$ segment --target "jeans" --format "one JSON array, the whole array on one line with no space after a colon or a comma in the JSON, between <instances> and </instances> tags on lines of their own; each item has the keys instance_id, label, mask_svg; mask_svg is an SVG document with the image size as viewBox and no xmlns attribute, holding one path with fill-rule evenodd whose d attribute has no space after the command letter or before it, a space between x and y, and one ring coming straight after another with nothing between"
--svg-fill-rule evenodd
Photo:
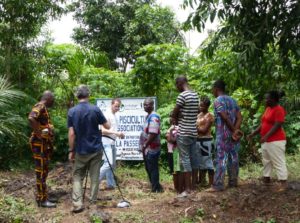
<instances>
[{"instance_id":1,"label":"jeans","mask_svg":"<svg viewBox=\"0 0 300 223\"><path fill-rule=\"evenodd\" d=\"M200 153L199 155L200 150L197 150L196 143L196 138L191 137L187 136L179 136L177 139L177 146L179 151L180 159L180 163L181 171L184 172L191 172L193 168L194 169L198 169L199 168L200 158Z\"/></svg>"},{"instance_id":2,"label":"jeans","mask_svg":"<svg viewBox=\"0 0 300 223\"><path fill-rule=\"evenodd\" d=\"M87 170L89 171L90 178L91 182L90 191L90 201L95 202L93 201L97 201L97 198L99 186L99 171L101 163L102 155L102 151L100 151L92 154L82 155L76 154L75 156L75 160L73 174L73 188L72 197L73 205L76 206L82 206L83 204L83 192L82 187L83 181L86 176Z\"/></svg>"},{"instance_id":3,"label":"jeans","mask_svg":"<svg viewBox=\"0 0 300 223\"><path fill-rule=\"evenodd\" d=\"M159 192L163 189L162 188L159 182L159 173L158 162L160 155L160 151L148 151L146 155L145 156L145 167L150 181L151 185L152 192Z\"/></svg>"},{"instance_id":4,"label":"jeans","mask_svg":"<svg viewBox=\"0 0 300 223\"><path fill-rule=\"evenodd\" d=\"M114 170L116 166L116 149L115 145L109 144L105 144L104 147L104 151L106 154L107 155L103 154L103 158L104 162L101 168L100 167L99 184L105 177L107 181L107 187L112 188L113 188L117 185L116 184L113 173L109 165L109 163Z\"/></svg>"}]
</instances>

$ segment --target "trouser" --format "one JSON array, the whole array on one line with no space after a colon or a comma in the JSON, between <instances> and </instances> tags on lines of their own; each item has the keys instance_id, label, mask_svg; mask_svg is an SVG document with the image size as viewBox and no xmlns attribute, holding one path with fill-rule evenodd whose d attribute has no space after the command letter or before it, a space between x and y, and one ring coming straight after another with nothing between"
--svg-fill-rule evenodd
<instances>
[{"instance_id":1,"label":"trouser","mask_svg":"<svg viewBox=\"0 0 300 223\"><path fill-rule=\"evenodd\" d=\"M73 188L72 197L73 205L76 206L82 206L83 204L83 195L82 184L87 172L88 171L90 175L90 182L91 180L90 187L90 200L91 202L95 202L97 200L97 196L99 187L99 175L102 156L102 151L98 151L98 152L90 154L84 155L75 154L75 160L73 174Z\"/></svg>"},{"instance_id":2,"label":"trouser","mask_svg":"<svg viewBox=\"0 0 300 223\"><path fill-rule=\"evenodd\" d=\"M187 136L178 136L177 139L177 146L179 151L180 161L180 167L182 172L190 172L195 169L198 169L200 160L198 159L200 158L199 151L196 146L196 138L191 137Z\"/></svg>"},{"instance_id":3,"label":"trouser","mask_svg":"<svg viewBox=\"0 0 300 223\"><path fill-rule=\"evenodd\" d=\"M214 176L214 178L213 187L218 190L223 190L224 188L224 180L225 176L226 168L227 167L229 181L228 182L229 186L237 186L239 168L238 151L239 147L239 143L235 143L231 141L231 139L227 141L226 140L218 141L217 139L216 148L216 170Z\"/></svg>"},{"instance_id":4,"label":"trouser","mask_svg":"<svg viewBox=\"0 0 300 223\"><path fill-rule=\"evenodd\" d=\"M148 174L151 185L152 192L157 192L161 190L162 189L160 184L159 181L159 171L158 162L160 154L160 151L154 151L156 152L150 151L149 150L145 156L145 165L147 173Z\"/></svg>"},{"instance_id":5,"label":"trouser","mask_svg":"<svg viewBox=\"0 0 300 223\"><path fill-rule=\"evenodd\" d=\"M115 145L107 144L104 145L104 148L106 155L104 153L103 158L104 162L100 169L99 182L100 183L105 177L107 181L107 187L108 187L112 188L116 186L116 184L113 173L110 167L110 164L113 169L117 168L116 167L116 149Z\"/></svg>"},{"instance_id":6,"label":"trouser","mask_svg":"<svg viewBox=\"0 0 300 223\"><path fill-rule=\"evenodd\" d=\"M36 136L32 136L30 139L30 143L31 149L33 153L33 158L35 163L36 183L37 191L36 196L36 200L39 201L46 201L48 197L47 188L46 182L48 174L48 166L50 158L50 154L52 153L52 149L50 141L43 139L37 138Z\"/></svg>"},{"instance_id":7,"label":"trouser","mask_svg":"<svg viewBox=\"0 0 300 223\"><path fill-rule=\"evenodd\" d=\"M268 142L264 143L261 145L262 149L263 175L265 177L270 177L272 172L273 167L277 172L277 176L278 180L287 180L288 176L288 173L286 165L285 154L285 147L286 143L285 139L280 141Z\"/></svg>"},{"instance_id":8,"label":"trouser","mask_svg":"<svg viewBox=\"0 0 300 223\"><path fill-rule=\"evenodd\" d=\"M212 142L212 138L198 138L197 141L197 149L199 149L200 150L199 155L200 153L200 158L199 169L202 170L213 170L214 168L212 158L212 150L213 146Z\"/></svg>"}]
</instances>

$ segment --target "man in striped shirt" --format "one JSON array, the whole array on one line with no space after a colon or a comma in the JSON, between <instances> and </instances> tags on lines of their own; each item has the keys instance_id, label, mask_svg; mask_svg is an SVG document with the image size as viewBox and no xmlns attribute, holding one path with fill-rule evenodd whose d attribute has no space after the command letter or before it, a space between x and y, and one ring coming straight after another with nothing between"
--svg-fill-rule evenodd
<instances>
[{"instance_id":1,"label":"man in striped shirt","mask_svg":"<svg viewBox=\"0 0 300 223\"><path fill-rule=\"evenodd\" d=\"M196 171L199 167L199 153L196 148L196 144L197 132L196 123L198 112L199 103L199 99L197 93L191 90L188 84L188 79L184 76L180 76L176 78L176 87L180 93L176 101L176 105L173 111L173 124L178 123L179 128L177 142L178 147L180 156L180 166L181 170L184 174L184 181L185 191L180 194L179 197L186 197L191 191L196 182L196 178L192 179L192 170L197 173Z\"/></svg>"}]
</instances>

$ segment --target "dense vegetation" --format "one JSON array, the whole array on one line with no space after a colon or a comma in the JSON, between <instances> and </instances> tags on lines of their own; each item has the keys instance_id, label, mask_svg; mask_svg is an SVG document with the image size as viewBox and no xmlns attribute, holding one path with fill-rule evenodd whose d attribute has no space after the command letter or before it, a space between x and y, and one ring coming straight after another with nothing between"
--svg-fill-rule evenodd
<instances>
[{"instance_id":1,"label":"dense vegetation","mask_svg":"<svg viewBox=\"0 0 300 223\"><path fill-rule=\"evenodd\" d=\"M56 145L55 160L66 160L67 142L66 113L75 100L73 94L74 87L81 83L89 85L92 93L92 99L102 97L124 97L157 96L159 109L163 121L162 128L164 133L168 127L168 114L174 105L177 94L174 84L174 78L179 74L186 74L190 80L191 86L201 95L208 95L212 100L211 85L214 80L223 78L228 86L228 93L237 99L242 109L244 119L242 128L247 133L258 124L263 108L263 95L267 90L280 89L287 93L282 102L288 111L285 127L288 138L288 152L295 153L300 146L300 114L299 110L300 64L300 33L299 1L224 1L222 10L211 0L201 1L185 25L179 24L176 20L173 12L156 4L152 1L134 0L102 1L76 1L71 5L62 7L66 1L32 1L31 5L23 1L7 0L0 4L0 161L0 168L10 168L14 165L30 160L30 153L27 138L30 133L27 123L27 114L45 88L54 91L56 98L55 107L50 111L56 130ZM75 11L75 18L81 25L74 30L74 39L79 45L65 44L55 46L47 35L42 42L38 36L42 33L41 29L48 19L56 17L70 11ZM199 49L196 55L190 55L180 33L182 27L186 28L197 27L201 30L207 19L213 20L217 16L222 24L216 32L212 32ZM241 153L241 162L247 162L258 159L258 144L250 145L243 139ZM185 5L192 5L192 1L185 1ZM125 72L129 64L134 68ZM278 15L275 22L272 15ZM264 22L272 24L267 27ZM243 15L248 19L242 20Z\"/></svg>"}]
</instances>

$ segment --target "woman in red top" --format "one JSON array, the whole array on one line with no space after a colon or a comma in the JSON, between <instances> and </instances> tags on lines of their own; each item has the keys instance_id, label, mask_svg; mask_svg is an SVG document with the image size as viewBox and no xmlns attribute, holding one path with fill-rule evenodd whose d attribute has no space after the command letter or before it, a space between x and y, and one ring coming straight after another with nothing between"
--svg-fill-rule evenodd
<instances>
[{"instance_id":1,"label":"woman in red top","mask_svg":"<svg viewBox=\"0 0 300 223\"><path fill-rule=\"evenodd\" d=\"M260 133L261 137L260 142L261 142L262 152L263 171L264 181L266 184L270 184L271 180L270 176L273 168L276 170L278 179L284 187L286 184L288 174L286 165L285 156L286 136L282 126L284 122L286 113L283 107L278 104L280 98L285 95L276 91L271 91L266 94L266 109L261 119L261 123L248 137L249 140L256 134Z\"/></svg>"}]
</instances>

